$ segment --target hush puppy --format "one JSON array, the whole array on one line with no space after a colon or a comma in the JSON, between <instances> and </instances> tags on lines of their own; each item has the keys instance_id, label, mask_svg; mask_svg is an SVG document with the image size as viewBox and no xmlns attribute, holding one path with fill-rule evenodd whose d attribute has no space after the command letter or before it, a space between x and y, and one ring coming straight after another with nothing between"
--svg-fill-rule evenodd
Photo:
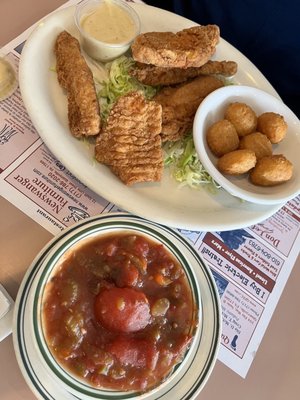
<instances>
[{"instance_id":1,"label":"hush puppy","mask_svg":"<svg viewBox=\"0 0 300 400\"><path fill-rule=\"evenodd\" d=\"M248 149L254 151L254 152L256 156L257 160L263 157L272 155L272 144L268 138L263 134L259 132L255 132L241 138L239 146L240 149Z\"/></svg>"},{"instance_id":2,"label":"hush puppy","mask_svg":"<svg viewBox=\"0 0 300 400\"><path fill-rule=\"evenodd\" d=\"M249 176L251 181L254 185L263 186L273 186L278 185L287 181L291 179L293 172L293 167L292 163L281 154L279 155L275 155L264 157L257 161L255 168L251 171Z\"/></svg>"},{"instance_id":3,"label":"hush puppy","mask_svg":"<svg viewBox=\"0 0 300 400\"><path fill-rule=\"evenodd\" d=\"M255 113L250 106L244 103L235 102L228 105L225 111L225 119L229 120L235 127L237 132L240 137L247 135L255 131L257 126L257 117Z\"/></svg>"},{"instance_id":4,"label":"hush puppy","mask_svg":"<svg viewBox=\"0 0 300 400\"><path fill-rule=\"evenodd\" d=\"M234 175L240 175L246 173L250 170L255 167L256 161L256 157L254 151L246 149L236 150L228 153L224 155L218 159L217 167L219 171L225 174Z\"/></svg>"},{"instance_id":5,"label":"hush puppy","mask_svg":"<svg viewBox=\"0 0 300 400\"><path fill-rule=\"evenodd\" d=\"M239 145L239 137L234 126L230 121L224 119L219 121L218 121L209 127L207 133L206 137L208 146L214 155L218 156L218 157L222 156L227 153L238 149Z\"/></svg>"},{"instance_id":6,"label":"hush puppy","mask_svg":"<svg viewBox=\"0 0 300 400\"><path fill-rule=\"evenodd\" d=\"M288 126L283 116L273 112L265 112L258 117L257 126L257 130L262 133L266 135L273 144L278 143L283 140L286 135Z\"/></svg>"}]
</instances>

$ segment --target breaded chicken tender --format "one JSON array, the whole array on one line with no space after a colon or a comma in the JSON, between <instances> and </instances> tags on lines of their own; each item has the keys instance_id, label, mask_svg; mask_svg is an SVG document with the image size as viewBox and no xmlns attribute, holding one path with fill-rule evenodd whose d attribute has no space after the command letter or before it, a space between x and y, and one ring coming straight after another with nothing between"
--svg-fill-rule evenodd
<instances>
[{"instance_id":1,"label":"breaded chicken tender","mask_svg":"<svg viewBox=\"0 0 300 400\"><path fill-rule=\"evenodd\" d=\"M214 53L220 38L220 31L218 26L214 25L207 25L205 26L195 26L175 33L169 32L153 32L143 33L137 36L131 47L132 53L134 60L146 64L151 64L156 66L169 68L172 67L180 68L199 67L206 63Z\"/></svg>"},{"instance_id":2,"label":"breaded chicken tender","mask_svg":"<svg viewBox=\"0 0 300 400\"><path fill-rule=\"evenodd\" d=\"M232 175L240 175L248 172L255 167L256 162L256 158L255 153L251 150L246 149L244 150L236 150L228 153L224 155L218 159L217 167L219 171L225 174Z\"/></svg>"},{"instance_id":3,"label":"breaded chicken tender","mask_svg":"<svg viewBox=\"0 0 300 400\"><path fill-rule=\"evenodd\" d=\"M84 58L81 54L79 41L67 32L63 31L58 36L55 43L56 67L57 75L59 84L66 90L68 103L68 116L70 131L75 137L96 135L99 133L101 124L99 108L93 77L93 76Z\"/></svg>"},{"instance_id":4,"label":"breaded chicken tender","mask_svg":"<svg viewBox=\"0 0 300 400\"><path fill-rule=\"evenodd\" d=\"M210 60L201 67L190 67L185 69L181 68L165 68L147 64L137 63L130 72L130 74L143 84L154 86L167 86L181 83L201 75L211 75L215 74L227 77L235 75L237 71L237 63L233 61L212 61Z\"/></svg>"},{"instance_id":5,"label":"breaded chicken tender","mask_svg":"<svg viewBox=\"0 0 300 400\"><path fill-rule=\"evenodd\" d=\"M161 106L153 101L147 101L141 92L131 92L126 95L121 96L113 106L107 120L106 125L97 138L95 149L95 158L101 163L108 165L115 175L117 175L126 185L130 185L140 182L153 182L161 180L163 168L163 158L160 133L161 132L162 114Z\"/></svg>"},{"instance_id":6,"label":"breaded chicken tender","mask_svg":"<svg viewBox=\"0 0 300 400\"><path fill-rule=\"evenodd\" d=\"M284 139L287 133L288 126L282 115L272 112L265 112L258 117L257 125L257 129L262 133L266 135L273 144L278 143Z\"/></svg>"},{"instance_id":7,"label":"breaded chicken tender","mask_svg":"<svg viewBox=\"0 0 300 400\"><path fill-rule=\"evenodd\" d=\"M254 152L256 156L257 160L263 157L272 155L272 144L268 138L267 137L267 136L259 132L255 132L241 138L239 146L240 149L248 149L254 151Z\"/></svg>"},{"instance_id":8,"label":"breaded chicken tender","mask_svg":"<svg viewBox=\"0 0 300 400\"><path fill-rule=\"evenodd\" d=\"M239 136L241 137L249 134L255 131L257 126L257 117L255 113L250 106L244 103L235 102L228 105L225 111L224 117L232 123L235 127Z\"/></svg>"},{"instance_id":9,"label":"breaded chicken tender","mask_svg":"<svg viewBox=\"0 0 300 400\"><path fill-rule=\"evenodd\" d=\"M249 176L251 181L254 185L263 186L273 186L281 184L291 179L293 174L293 164L282 155L273 155L271 156L264 157L257 161L255 168L251 171Z\"/></svg>"},{"instance_id":10,"label":"breaded chicken tender","mask_svg":"<svg viewBox=\"0 0 300 400\"><path fill-rule=\"evenodd\" d=\"M188 133L191 131L194 117L198 107L201 102L208 94L224 85L222 81L212 76L200 76L192 80L174 87L164 87L153 99L162 106L162 132L161 136L163 142L168 141L176 141L183 138Z\"/></svg>"},{"instance_id":11,"label":"breaded chicken tender","mask_svg":"<svg viewBox=\"0 0 300 400\"><path fill-rule=\"evenodd\" d=\"M239 145L239 139L238 135L234 126L230 121L224 119L219 121L218 121L213 124L209 127L207 131L206 138L208 146L214 155L219 157L234 150L238 149Z\"/></svg>"}]
</instances>

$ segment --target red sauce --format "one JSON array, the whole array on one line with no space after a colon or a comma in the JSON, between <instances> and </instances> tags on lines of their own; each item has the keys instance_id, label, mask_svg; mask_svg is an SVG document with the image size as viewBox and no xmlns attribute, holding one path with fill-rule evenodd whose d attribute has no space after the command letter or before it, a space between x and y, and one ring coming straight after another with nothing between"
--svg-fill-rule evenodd
<instances>
[{"instance_id":1,"label":"red sauce","mask_svg":"<svg viewBox=\"0 0 300 400\"><path fill-rule=\"evenodd\" d=\"M50 350L58 362L71 372L93 386L121 390L146 390L159 384L182 358L190 344L195 326L195 306L188 282L183 268L165 247L141 235L127 234L112 234L87 242L73 251L61 264L49 283L43 305L43 324L47 342Z\"/></svg>"}]
</instances>

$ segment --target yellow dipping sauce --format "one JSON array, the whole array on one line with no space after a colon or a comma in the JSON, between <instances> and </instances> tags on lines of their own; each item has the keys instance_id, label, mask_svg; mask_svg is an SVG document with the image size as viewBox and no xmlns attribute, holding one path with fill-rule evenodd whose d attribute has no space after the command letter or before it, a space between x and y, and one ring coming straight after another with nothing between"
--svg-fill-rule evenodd
<instances>
[{"instance_id":1,"label":"yellow dipping sauce","mask_svg":"<svg viewBox=\"0 0 300 400\"><path fill-rule=\"evenodd\" d=\"M0 58L0 101L3 100L12 94L17 85L16 75L10 63L3 58Z\"/></svg>"},{"instance_id":2,"label":"yellow dipping sauce","mask_svg":"<svg viewBox=\"0 0 300 400\"><path fill-rule=\"evenodd\" d=\"M105 1L98 6L94 11L82 17L80 24L83 30L92 37L100 41L113 44L117 44L130 41L136 33L136 27L132 19L125 10L109 1Z\"/></svg>"}]
</instances>

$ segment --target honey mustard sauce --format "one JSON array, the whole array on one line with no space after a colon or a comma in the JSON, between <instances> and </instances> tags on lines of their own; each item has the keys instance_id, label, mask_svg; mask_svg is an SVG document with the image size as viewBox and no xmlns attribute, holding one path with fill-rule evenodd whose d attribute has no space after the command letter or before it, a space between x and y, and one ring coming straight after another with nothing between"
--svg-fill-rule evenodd
<instances>
[{"instance_id":1,"label":"honey mustard sauce","mask_svg":"<svg viewBox=\"0 0 300 400\"><path fill-rule=\"evenodd\" d=\"M131 40L135 33L136 28L134 22L125 10L109 1L105 1L98 6L94 11L82 17L81 22L81 27L87 34L100 41L113 44L117 44L127 42Z\"/></svg>"},{"instance_id":2,"label":"honey mustard sauce","mask_svg":"<svg viewBox=\"0 0 300 400\"><path fill-rule=\"evenodd\" d=\"M3 58L0 57L0 100L3 100L12 94L15 89L17 85L16 75L14 70L10 63Z\"/></svg>"}]
</instances>

